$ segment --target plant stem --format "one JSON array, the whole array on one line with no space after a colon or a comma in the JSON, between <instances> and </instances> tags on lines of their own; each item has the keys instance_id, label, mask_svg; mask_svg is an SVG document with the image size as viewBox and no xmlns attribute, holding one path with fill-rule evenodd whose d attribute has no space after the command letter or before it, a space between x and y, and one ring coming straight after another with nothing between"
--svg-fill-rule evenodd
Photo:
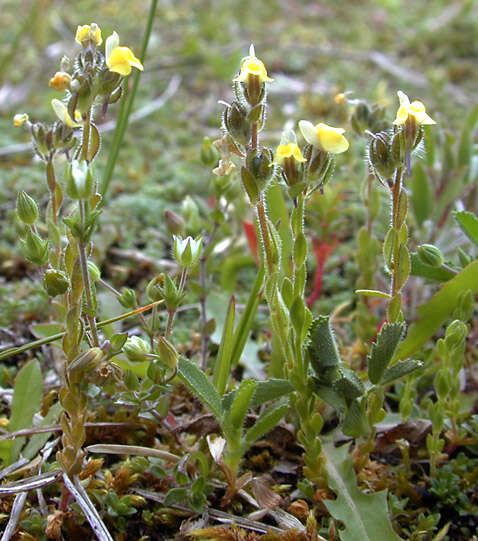
<instances>
[{"instance_id":1,"label":"plant stem","mask_svg":"<svg viewBox=\"0 0 478 541\"><path fill-rule=\"evenodd\" d=\"M104 175L101 183L100 190L104 202L106 193L112 178L115 167L126 129L128 125L128 120L131 113L137 90L141 73L138 69L136 71L130 92L127 91L129 78L128 76L125 80L123 89L124 93L121 102L116 128ZM141 63L144 63L146 53L151 33L158 0L152 0L144 34L140 57Z\"/></svg>"},{"instance_id":2,"label":"plant stem","mask_svg":"<svg viewBox=\"0 0 478 541\"><path fill-rule=\"evenodd\" d=\"M88 312L86 317L90 326L90 330L92 337L93 345L98 348L99 342L95 318L92 314L94 310L91 287L89 276L85 243L82 241L78 241L78 250L83 281L87 308ZM80 199L79 204L80 219L83 227L85 223L85 204L84 200Z\"/></svg>"},{"instance_id":3,"label":"plant stem","mask_svg":"<svg viewBox=\"0 0 478 541\"><path fill-rule=\"evenodd\" d=\"M266 262L266 266L269 276L274 272L274 264L272 255L271 244L267 222L264 200L264 194L261 193L259 200L256 206L256 210L260 228L263 244Z\"/></svg>"}]
</instances>

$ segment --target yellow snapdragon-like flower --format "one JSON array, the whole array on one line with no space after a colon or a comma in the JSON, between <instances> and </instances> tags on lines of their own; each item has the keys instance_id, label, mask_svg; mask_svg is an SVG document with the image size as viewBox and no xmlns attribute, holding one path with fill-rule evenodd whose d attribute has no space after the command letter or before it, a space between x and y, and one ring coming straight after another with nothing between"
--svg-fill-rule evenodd
<instances>
[{"instance_id":1,"label":"yellow snapdragon-like flower","mask_svg":"<svg viewBox=\"0 0 478 541\"><path fill-rule=\"evenodd\" d=\"M425 112L425 105L420 101L416 100L411 102L406 94L399 90L397 93L399 99L400 105L397 111L395 121L394 119L393 124L399 126L404 125L410 116L414 118L417 124L422 125L432 125L437 123Z\"/></svg>"},{"instance_id":2,"label":"yellow snapdragon-like flower","mask_svg":"<svg viewBox=\"0 0 478 541\"><path fill-rule=\"evenodd\" d=\"M247 82L250 75L259 77L260 82L271 82L275 79L270 78L267 73L264 63L259 59L255 55L254 45L250 46L249 56L245 57L241 63L241 67L240 74L232 80L235 81Z\"/></svg>"},{"instance_id":3,"label":"yellow snapdragon-like flower","mask_svg":"<svg viewBox=\"0 0 478 541\"><path fill-rule=\"evenodd\" d=\"M75 40L78 44L82 45L83 41L88 40L92 41L98 46L102 44L102 37L101 30L96 23L91 23L91 25L86 25L78 26L76 33Z\"/></svg>"},{"instance_id":4,"label":"yellow snapdragon-like flower","mask_svg":"<svg viewBox=\"0 0 478 541\"><path fill-rule=\"evenodd\" d=\"M82 121L81 113L76 109L74 115L75 119L73 120L69 114L67 106L61 101L57 99L53 99L51 102L54 111L59 119L67 126L71 128L82 127L81 119Z\"/></svg>"},{"instance_id":5,"label":"yellow snapdragon-like flower","mask_svg":"<svg viewBox=\"0 0 478 541\"><path fill-rule=\"evenodd\" d=\"M14 127L20 127L24 125L29 119L29 118L28 114L24 113L19 113L14 115L13 119L13 123Z\"/></svg>"},{"instance_id":6,"label":"yellow snapdragon-like flower","mask_svg":"<svg viewBox=\"0 0 478 541\"><path fill-rule=\"evenodd\" d=\"M299 123L299 127L306 141L313 146L320 148L325 151L335 154L344 153L349 147L349 143L344 136L345 129L332 127L324 123L320 123L314 126L311 122L302 119Z\"/></svg>"},{"instance_id":7,"label":"yellow snapdragon-like flower","mask_svg":"<svg viewBox=\"0 0 478 541\"><path fill-rule=\"evenodd\" d=\"M105 49L106 63L108 67L109 71L125 76L130 75L133 66L142 71L143 70L143 66L141 62L134 54L132 50L127 47L119 46L119 35L114 31L113 34L106 39Z\"/></svg>"},{"instance_id":8,"label":"yellow snapdragon-like flower","mask_svg":"<svg viewBox=\"0 0 478 541\"><path fill-rule=\"evenodd\" d=\"M49 82L49 86L54 88L59 91L62 91L69 88L71 81L71 77L68 73L61 71L55 73L55 75L51 78Z\"/></svg>"},{"instance_id":9,"label":"yellow snapdragon-like flower","mask_svg":"<svg viewBox=\"0 0 478 541\"><path fill-rule=\"evenodd\" d=\"M292 142L286 144L279 144L276 151L273 163L279 165L283 165L286 158L294 158L298 162L304 162L306 161L302 154L301 150L296 143Z\"/></svg>"}]
</instances>

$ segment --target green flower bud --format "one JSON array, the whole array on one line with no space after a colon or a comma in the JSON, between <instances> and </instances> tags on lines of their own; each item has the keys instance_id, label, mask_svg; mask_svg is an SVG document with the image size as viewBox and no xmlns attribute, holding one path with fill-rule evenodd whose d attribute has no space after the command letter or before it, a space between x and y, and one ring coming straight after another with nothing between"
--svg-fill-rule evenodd
<instances>
[{"instance_id":1,"label":"green flower bud","mask_svg":"<svg viewBox=\"0 0 478 541\"><path fill-rule=\"evenodd\" d=\"M446 328L445 341L448 351L456 348L463 344L466 339L468 332L468 328L466 324L459 320L455 320Z\"/></svg>"},{"instance_id":2,"label":"green flower bud","mask_svg":"<svg viewBox=\"0 0 478 541\"><path fill-rule=\"evenodd\" d=\"M273 169L272 165L273 159L273 151L267 148L265 148L260 151L257 150L248 152L246 159L246 167L251 174L256 180L261 191L263 190L273 174Z\"/></svg>"},{"instance_id":3,"label":"green flower bud","mask_svg":"<svg viewBox=\"0 0 478 541\"><path fill-rule=\"evenodd\" d=\"M173 253L175 258L179 265L186 268L194 266L198 261L201 254L202 242L202 238L198 238L194 239L189 236L185 239L174 235L173 240Z\"/></svg>"},{"instance_id":4,"label":"green flower bud","mask_svg":"<svg viewBox=\"0 0 478 541\"><path fill-rule=\"evenodd\" d=\"M385 179L389 178L395 170L396 166L396 162L391 149L389 134L385 132L379 132L369 141L368 154L372 167Z\"/></svg>"},{"instance_id":5,"label":"green flower bud","mask_svg":"<svg viewBox=\"0 0 478 541\"><path fill-rule=\"evenodd\" d=\"M366 129L370 129L371 111L366 102L360 101L357 105L353 114L351 118L351 125L355 132L359 135L363 135L363 133Z\"/></svg>"},{"instance_id":6,"label":"green flower bud","mask_svg":"<svg viewBox=\"0 0 478 541\"><path fill-rule=\"evenodd\" d=\"M89 275L91 279L93 282L97 282L101 277L101 272L97 265L91 261L88 261L88 267Z\"/></svg>"},{"instance_id":7,"label":"green flower bud","mask_svg":"<svg viewBox=\"0 0 478 541\"><path fill-rule=\"evenodd\" d=\"M89 349L81 354L69 364L67 368L70 378L78 379L83 375L92 372L100 363L104 358L104 354L100 347L94 347Z\"/></svg>"},{"instance_id":8,"label":"green flower bud","mask_svg":"<svg viewBox=\"0 0 478 541\"><path fill-rule=\"evenodd\" d=\"M66 186L66 192L69 197L73 199L89 199L94 194L95 186L95 182L92 174L91 169L86 161L73 160L72 164L68 168Z\"/></svg>"},{"instance_id":9,"label":"green flower bud","mask_svg":"<svg viewBox=\"0 0 478 541\"><path fill-rule=\"evenodd\" d=\"M60 270L54 269L48 269L45 273L43 281L43 285L47 293L51 297L53 297L64 294L68 289L70 282L66 274Z\"/></svg>"},{"instance_id":10,"label":"green flower bud","mask_svg":"<svg viewBox=\"0 0 478 541\"><path fill-rule=\"evenodd\" d=\"M184 219L180 216L172 211L166 208L164 215L165 220L167 228L169 233L175 235L179 235L184 234L186 229L186 225Z\"/></svg>"},{"instance_id":11,"label":"green flower bud","mask_svg":"<svg viewBox=\"0 0 478 541\"><path fill-rule=\"evenodd\" d=\"M201 222L199 214L199 210L198 206L194 200L188 195L184 199L182 203L181 209L181 213L186 223L187 230L193 232L198 232L201 228Z\"/></svg>"},{"instance_id":12,"label":"green flower bud","mask_svg":"<svg viewBox=\"0 0 478 541\"><path fill-rule=\"evenodd\" d=\"M160 358L161 362L169 368L175 369L177 364L179 354L171 343L163 337L159 337L157 343L157 348Z\"/></svg>"},{"instance_id":13,"label":"green flower bud","mask_svg":"<svg viewBox=\"0 0 478 541\"><path fill-rule=\"evenodd\" d=\"M201 160L203 164L209 167L214 167L217 165L219 158L219 153L213 144L211 139L209 137L205 137L203 140L200 153Z\"/></svg>"},{"instance_id":14,"label":"green flower bud","mask_svg":"<svg viewBox=\"0 0 478 541\"><path fill-rule=\"evenodd\" d=\"M28 195L25 191L21 191L18 195L17 200L17 212L18 216L25 224L29 225L33 225L37 221L39 214L38 206L34 199Z\"/></svg>"},{"instance_id":15,"label":"green flower bud","mask_svg":"<svg viewBox=\"0 0 478 541\"><path fill-rule=\"evenodd\" d=\"M37 265L42 266L46 264L48 260L48 240L43 240L40 236L33 232L29 231L26 236L25 240L21 240L22 247L25 258L32 263Z\"/></svg>"},{"instance_id":16,"label":"green flower bud","mask_svg":"<svg viewBox=\"0 0 478 541\"><path fill-rule=\"evenodd\" d=\"M151 352L149 343L139 337L133 336L128 339L123 347L123 350L127 357L130 362L142 362L147 360L147 355Z\"/></svg>"},{"instance_id":17,"label":"green flower bud","mask_svg":"<svg viewBox=\"0 0 478 541\"><path fill-rule=\"evenodd\" d=\"M152 302L156 302L160 301L164 299L164 293L163 289L164 283L164 274L160 274L149 282L146 288L146 292L149 298Z\"/></svg>"},{"instance_id":18,"label":"green flower bud","mask_svg":"<svg viewBox=\"0 0 478 541\"><path fill-rule=\"evenodd\" d=\"M442 253L440 249L434 245L428 244L422 244L417 249L420 260L424 263L430 266L438 268L442 266L444 262L444 258Z\"/></svg>"},{"instance_id":19,"label":"green flower bud","mask_svg":"<svg viewBox=\"0 0 478 541\"><path fill-rule=\"evenodd\" d=\"M328 180L333 172L334 162L333 156L328 152L319 148L314 148L312 145L308 144L304 146L304 158L308 161L307 174L309 179L317 182L321 185L324 185Z\"/></svg>"},{"instance_id":20,"label":"green flower bud","mask_svg":"<svg viewBox=\"0 0 478 541\"><path fill-rule=\"evenodd\" d=\"M135 309L137 306L137 300L135 291L129 288L125 287L121 291L121 295L118 299L118 301L124 308L129 309Z\"/></svg>"},{"instance_id":21,"label":"green flower bud","mask_svg":"<svg viewBox=\"0 0 478 541\"><path fill-rule=\"evenodd\" d=\"M239 103L234 101L232 104L225 109L223 120L226 130L231 136L235 140L243 145L247 145L251 137L251 125L247 117L247 111Z\"/></svg>"}]
</instances>

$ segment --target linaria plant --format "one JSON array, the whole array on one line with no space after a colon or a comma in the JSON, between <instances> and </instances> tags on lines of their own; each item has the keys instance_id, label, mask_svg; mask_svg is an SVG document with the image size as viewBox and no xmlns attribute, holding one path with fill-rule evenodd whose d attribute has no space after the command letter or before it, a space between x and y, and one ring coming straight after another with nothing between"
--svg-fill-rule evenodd
<instances>
[{"instance_id":1,"label":"linaria plant","mask_svg":"<svg viewBox=\"0 0 478 541\"><path fill-rule=\"evenodd\" d=\"M51 105L58 119L52 124L32 122L26 114L15 114L13 125L26 127L30 131L35 153L45 165L49 199L45 214L47 237L41 235L37 226L39 215L38 205L27 193L20 192L17 202L17 215L26 227L22 244L25 258L42 269L44 287L56 308L59 321L63 322L62 347L64 358L59 398L63 411L60 421L62 432L62 448L57 454L57 460L67 478L59 511L66 511L70 492L76 493L72 484L84 467L85 424L88 418L87 399L87 386L92 383L101 387L113 384L113 388L121 383L121 369L109 359L120 351L126 339L124 335L116 335L107 340L102 339L97 319L96 285L101 279L99 270L89 259L92 250L91 237L99 223L101 197L98 193L93 163L101 147L101 137L95 120L121 97L123 77L130 73L133 67L142 70L143 66L128 47L120 46L116 32L107 38L104 53L101 47L103 43L101 29L93 23L77 27L75 40L81 48L73 60L64 57L61 62L61 68L50 80L49 85L63 94L62 99L53 99ZM58 179L58 166L60 154L66 158L66 170L64 182Z\"/></svg>"}]
</instances>

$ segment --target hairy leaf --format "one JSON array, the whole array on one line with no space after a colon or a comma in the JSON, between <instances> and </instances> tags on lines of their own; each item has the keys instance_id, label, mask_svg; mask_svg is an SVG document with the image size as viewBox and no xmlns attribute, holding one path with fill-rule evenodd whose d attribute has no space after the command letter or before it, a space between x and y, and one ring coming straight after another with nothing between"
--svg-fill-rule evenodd
<instances>
[{"instance_id":1,"label":"hairy leaf","mask_svg":"<svg viewBox=\"0 0 478 541\"><path fill-rule=\"evenodd\" d=\"M336 342L330 324L330 320L328 316L319 316L312 324L310 332L311 342L309 348L309 352L312 366L320 380L328 379L331 374L340 364L340 358Z\"/></svg>"},{"instance_id":2,"label":"hairy leaf","mask_svg":"<svg viewBox=\"0 0 478 541\"><path fill-rule=\"evenodd\" d=\"M249 446L268 432L273 429L287 412L289 408L289 404L283 402L269 407L261 414L252 427L249 428L246 433L244 439L245 443Z\"/></svg>"},{"instance_id":3,"label":"hairy leaf","mask_svg":"<svg viewBox=\"0 0 478 541\"><path fill-rule=\"evenodd\" d=\"M393 531L388 513L386 491L382 491L371 494L364 494L358 488L353 465L346 446L335 448L331 443L323 446L323 451L327 458L326 466L329 486L337 495L337 500L325 500L324 503L334 519L342 521L346 525L344 529L339 531L341 541L401 541L400 537Z\"/></svg>"},{"instance_id":4,"label":"hairy leaf","mask_svg":"<svg viewBox=\"0 0 478 541\"><path fill-rule=\"evenodd\" d=\"M368 358L368 376L370 381L374 384L379 383L388 365L392 359L403 332L404 327L403 323L385 323L382 327L377 337L376 341L372 346L371 352Z\"/></svg>"},{"instance_id":5,"label":"hairy leaf","mask_svg":"<svg viewBox=\"0 0 478 541\"><path fill-rule=\"evenodd\" d=\"M423 363L419 360L406 359L397 362L386 370L382 378L382 383L384 384L389 383L414 371L422 367Z\"/></svg>"},{"instance_id":6,"label":"hairy leaf","mask_svg":"<svg viewBox=\"0 0 478 541\"><path fill-rule=\"evenodd\" d=\"M205 373L193 362L181 356L178 362L178 375L188 387L192 393L204 403L219 420L222 415L221 399L219 394L214 386L209 380Z\"/></svg>"}]
</instances>

